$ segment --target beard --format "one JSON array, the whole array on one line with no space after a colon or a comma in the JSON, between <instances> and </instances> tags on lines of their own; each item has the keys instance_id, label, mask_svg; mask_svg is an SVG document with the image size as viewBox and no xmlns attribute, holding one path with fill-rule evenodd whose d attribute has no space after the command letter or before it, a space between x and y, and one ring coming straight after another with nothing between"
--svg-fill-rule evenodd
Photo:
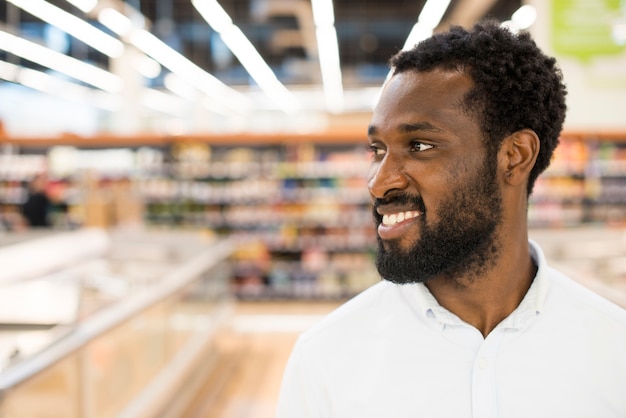
<instances>
[{"instance_id":1,"label":"beard","mask_svg":"<svg viewBox=\"0 0 626 418\"><path fill-rule=\"evenodd\" d=\"M396 203L422 209L422 215L414 220L419 223L420 235L408 250L402 249L397 241L384 241L378 236L378 248L376 264L379 273L384 279L398 284L415 283L423 283L435 277L441 276L453 280L462 276L474 280L494 264L501 247L495 238L497 229L502 219L502 196L496 182L495 165L486 161L474 180L465 182L451 194L436 211L438 222L428 222L428 217L422 197L403 194L385 199L385 203ZM374 208L375 221L377 225L382 221Z\"/></svg>"}]
</instances>

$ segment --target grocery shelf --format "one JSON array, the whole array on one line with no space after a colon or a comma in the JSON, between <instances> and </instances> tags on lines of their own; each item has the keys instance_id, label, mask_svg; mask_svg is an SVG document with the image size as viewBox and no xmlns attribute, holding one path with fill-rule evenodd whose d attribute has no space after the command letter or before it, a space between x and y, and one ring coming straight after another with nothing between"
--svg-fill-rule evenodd
<instances>
[{"instance_id":1,"label":"grocery shelf","mask_svg":"<svg viewBox=\"0 0 626 418\"><path fill-rule=\"evenodd\" d=\"M35 153L38 141L14 140L18 152L1 158L12 161L0 174L0 215L11 219L25 196L24 181L44 165L51 166L55 190L67 208L54 213L58 227L129 225L142 224L155 229L202 230L215 235L234 238L238 241L233 282L235 294L248 298L342 298L361 290L378 279L372 273L375 233L371 219L371 207L366 180L370 161L363 136L355 130L320 134L298 135L231 134L207 136L158 138L146 136L134 138L93 138L59 138L59 143L74 147L53 147L40 154ZM573 228L585 225L626 226L626 132L565 132L550 168L538 180L529 203L529 225L534 228ZM353 259L351 268L366 279L362 281L346 276L334 261L343 256ZM101 162L112 155L103 153L119 145L120 166ZM311 263L307 257L319 263L306 269L285 268L284 263ZM67 161L82 161L73 171L67 169ZM28 169L18 162L22 157Z\"/></svg>"}]
</instances>

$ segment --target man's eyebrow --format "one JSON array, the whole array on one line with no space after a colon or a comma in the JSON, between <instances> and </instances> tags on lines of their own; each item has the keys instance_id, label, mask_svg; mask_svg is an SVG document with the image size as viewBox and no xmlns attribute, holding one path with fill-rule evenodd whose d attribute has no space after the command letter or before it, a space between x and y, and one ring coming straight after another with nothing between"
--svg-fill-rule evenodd
<instances>
[{"instance_id":1,"label":"man's eyebrow","mask_svg":"<svg viewBox=\"0 0 626 418\"><path fill-rule=\"evenodd\" d=\"M439 133L444 132L444 130L433 125L427 122L418 122L414 123L401 124L398 128L399 133L410 133L418 131L423 131ZM368 136L376 135L378 131L375 125L370 125L368 128Z\"/></svg>"},{"instance_id":2,"label":"man's eyebrow","mask_svg":"<svg viewBox=\"0 0 626 418\"><path fill-rule=\"evenodd\" d=\"M402 133L409 133L417 131L424 131L440 133L444 131L443 130L427 122L416 122L418 123L403 124L399 126L398 130Z\"/></svg>"}]
</instances>

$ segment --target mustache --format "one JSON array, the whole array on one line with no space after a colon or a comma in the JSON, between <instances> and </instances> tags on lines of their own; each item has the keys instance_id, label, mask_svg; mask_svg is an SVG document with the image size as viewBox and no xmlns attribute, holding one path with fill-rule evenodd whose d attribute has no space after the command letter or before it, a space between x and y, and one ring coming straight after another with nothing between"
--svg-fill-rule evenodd
<instances>
[{"instance_id":1,"label":"mustache","mask_svg":"<svg viewBox=\"0 0 626 418\"><path fill-rule=\"evenodd\" d=\"M423 213L425 213L425 207L423 199L418 195L413 195L406 193L400 193L384 198L378 198L374 199L373 204L373 211L375 219L381 218L381 216L377 213L377 209L382 206L388 205L407 206L416 208Z\"/></svg>"}]
</instances>

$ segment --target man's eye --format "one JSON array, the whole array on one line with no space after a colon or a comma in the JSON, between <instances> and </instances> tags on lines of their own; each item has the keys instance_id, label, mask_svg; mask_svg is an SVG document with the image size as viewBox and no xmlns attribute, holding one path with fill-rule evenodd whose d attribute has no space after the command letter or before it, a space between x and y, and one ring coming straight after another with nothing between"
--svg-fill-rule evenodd
<instances>
[{"instance_id":1,"label":"man's eye","mask_svg":"<svg viewBox=\"0 0 626 418\"><path fill-rule=\"evenodd\" d=\"M412 150L415 151L420 152L425 151L434 147L435 146L431 145L415 141L412 145Z\"/></svg>"},{"instance_id":2,"label":"man's eye","mask_svg":"<svg viewBox=\"0 0 626 418\"><path fill-rule=\"evenodd\" d=\"M373 157L374 156L381 156L385 154L385 150L374 145L370 145L370 151Z\"/></svg>"}]
</instances>

